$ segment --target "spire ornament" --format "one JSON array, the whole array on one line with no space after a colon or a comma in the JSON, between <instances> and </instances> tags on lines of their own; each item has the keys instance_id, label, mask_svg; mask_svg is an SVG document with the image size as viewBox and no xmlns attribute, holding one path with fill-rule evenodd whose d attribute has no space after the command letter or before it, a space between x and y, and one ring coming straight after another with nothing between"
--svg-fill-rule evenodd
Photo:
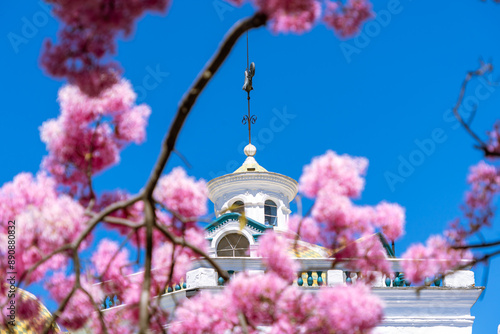
<instances>
[{"instance_id":1,"label":"spire ornament","mask_svg":"<svg viewBox=\"0 0 500 334\"><path fill-rule=\"evenodd\" d=\"M247 92L248 110L248 114L243 116L242 124L246 125L248 124L249 141L249 145L251 145L251 125L256 123L257 116L251 115L250 110L250 92L253 90L252 79L255 74L255 63L253 62L249 65L248 36L248 30L247 32L247 67L245 71L245 81L242 90L245 90Z\"/></svg>"}]
</instances>

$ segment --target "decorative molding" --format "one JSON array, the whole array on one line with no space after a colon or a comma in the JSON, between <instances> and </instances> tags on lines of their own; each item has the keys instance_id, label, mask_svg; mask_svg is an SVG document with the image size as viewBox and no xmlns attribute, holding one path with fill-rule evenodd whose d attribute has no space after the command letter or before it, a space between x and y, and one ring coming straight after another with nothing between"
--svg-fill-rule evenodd
<instances>
[{"instance_id":1,"label":"decorative molding","mask_svg":"<svg viewBox=\"0 0 500 334\"><path fill-rule=\"evenodd\" d=\"M247 193L251 190L264 191L272 191L283 194L287 198L290 203L298 192L298 183L290 177L281 174L269 172L246 172L244 173L228 174L211 180L207 185L209 192L209 198L215 203L223 197L225 202L227 200L224 196L231 192L231 189L237 188L246 189Z\"/></svg>"}]
</instances>

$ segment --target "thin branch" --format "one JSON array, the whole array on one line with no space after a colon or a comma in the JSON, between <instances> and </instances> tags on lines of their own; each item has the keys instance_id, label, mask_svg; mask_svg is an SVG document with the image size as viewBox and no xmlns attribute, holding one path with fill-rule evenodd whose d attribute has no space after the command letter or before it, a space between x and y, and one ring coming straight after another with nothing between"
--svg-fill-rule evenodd
<instances>
[{"instance_id":1,"label":"thin branch","mask_svg":"<svg viewBox=\"0 0 500 334\"><path fill-rule=\"evenodd\" d=\"M238 21L228 33L225 37L216 53L201 72L187 94L185 94L179 105L176 115L163 142L160 154L143 191L146 197L152 194L158 180L175 146L178 137L185 121L197 99L205 87L221 66L229 54L231 50L241 35L251 29L259 27L265 24L267 20L267 16L262 13L257 13L250 17Z\"/></svg>"},{"instance_id":2,"label":"thin branch","mask_svg":"<svg viewBox=\"0 0 500 334\"><path fill-rule=\"evenodd\" d=\"M249 334L247 321L245 316L240 310L238 313L238 320L241 326L242 332L245 334Z\"/></svg>"},{"instance_id":3,"label":"thin branch","mask_svg":"<svg viewBox=\"0 0 500 334\"><path fill-rule=\"evenodd\" d=\"M76 281L70 292L65 298L58 308L52 315L51 319L46 325L44 329L43 334L47 334L49 333L51 328L55 323L56 321L60 316L71 298L73 296L77 289L76 285Z\"/></svg>"},{"instance_id":4,"label":"thin branch","mask_svg":"<svg viewBox=\"0 0 500 334\"><path fill-rule=\"evenodd\" d=\"M72 248L70 244L66 244L44 257L32 266L21 275L19 280L17 284L18 289L19 287L24 280L25 279L35 270L41 265L55 255L62 252L72 249Z\"/></svg>"},{"instance_id":5,"label":"thin branch","mask_svg":"<svg viewBox=\"0 0 500 334\"><path fill-rule=\"evenodd\" d=\"M138 223L131 220L126 219L117 217L110 216L106 216L101 220L109 224L127 227L135 230L137 229L145 226L145 222ZM86 213L87 216L91 217L95 217L97 215L94 213Z\"/></svg>"},{"instance_id":6,"label":"thin branch","mask_svg":"<svg viewBox=\"0 0 500 334\"><path fill-rule=\"evenodd\" d=\"M466 263L455 268L451 271L447 273L442 274L437 277L437 279L443 279L453 273L459 270L462 270L470 267L476 264L487 261L491 258L495 256L500 254L500 250L497 250L496 252L490 253ZM431 285L432 283L431 281L430 283L423 286L418 287L416 290L417 293Z\"/></svg>"},{"instance_id":7,"label":"thin branch","mask_svg":"<svg viewBox=\"0 0 500 334\"><path fill-rule=\"evenodd\" d=\"M455 105L453 108L453 112L456 118L462 126L469 134L478 144L477 147L484 151L486 156L498 155L498 153L490 152L488 148L486 143L471 129L470 124L472 120L473 116L472 115L468 122L463 119L459 112L459 109L462 104L469 81L473 79L474 77L483 76L484 74L492 72L493 68L492 63L485 63L481 61L481 66L477 70L468 72L461 86L459 96Z\"/></svg>"},{"instance_id":8,"label":"thin branch","mask_svg":"<svg viewBox=\"0 0 500 334\"><path fill-rule=\"evenodd\" d=\"M485 242L478 244L474 244L459 246L455 246L451 248L457 249L461 249L478 248L492 247L495 246L500 245L500 240L495 241L486 243Z\"/></svg>"},{"instance_id":9,"label":"thin branch","mask_svg":"<svg viewBox=\"0 0 500 334\"><path fill-rule=\"evenodd\" d=\"M90 293L85 289L82 287L80 287L80 290L87 295L87 296L98 314L99 320L101 325L101 329L103 330L105 334L108 334L107 326L106 326L103 314L96 302L94 300Z\"/></svg>"},{"instance_id":10,"label":"thin branch","mask_svg":"<svg viewBox=\"0 0 500 334\"><path fill-rule=\"evenodd\" d=\"M89 188L89 192L90 198L91 200L96 198L92 183L92 167L94 148L94 142L97 131L98 128L102 119L102 115L100 115L96 123L96 125L94 131L93 131L90 143L90 148L89 152L84 156L88 160L86 174Z\"/></svg>"},{"instance_id":11,"label":"thin branch","mask_svg":"<svg viewBox=\"0 0 500 334\"><path fill-rule=\"evenodd\" d=\"M173 152L181 159L188 169L191 169L192 167L192 166L189 162L185 156L176 149L174 147Z\"/></svg>"},{"instance_id":12,"label":"thin branch","mask_svg":"<svg viewBox=\"0 0 500 334\"><path fill-rule=\"evenodd\" d=\"M118 248L112 256L106 267L102 273L100 275L100 280L103 281L103 276L106 274L110 267L112 262L113 262L120 252L125 246L128 241L137 230L138 229L134 229L127 235L126 239L124 239Z\"/></svg>"}]
</instances>

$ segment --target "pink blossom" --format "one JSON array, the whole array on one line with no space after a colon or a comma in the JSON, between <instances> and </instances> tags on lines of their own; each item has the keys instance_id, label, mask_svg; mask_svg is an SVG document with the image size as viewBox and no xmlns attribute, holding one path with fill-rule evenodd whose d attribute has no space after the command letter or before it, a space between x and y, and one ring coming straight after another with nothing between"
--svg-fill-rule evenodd
<instances>
[{"instance_id":1,"label":"pink blossom","mask_svg":"<svg viewBox=\"0 0 500 334\"><path fill-rule=\"evenodd\" d=\"M72 243L84 228L85 219L83 206L66 195L58 195L54 179L41 172L35 177L27 173L23 173L16 176L13 181L5 184L0 189L0 217L2 222L0 234L6 236L8 232L8 222L16 220L16 248L19 255L16 259L16 271L20 275L43 257L65 244ZM59 254L37 268L28 278L28 282L40 280L47 270L59 268L65 265L66 261L64 254Z\"/></svg>"},{"instance_id":2,"label":"pink blossom","mask_svg":"<svg viewBox=\"0 0 500 334\"><path fill-rule=\"evenodd\" d=\"M403 267L405 276L409 281L417 283L423 282L426 277L432 278L445 273L456 268L460 264L465 264L461 261L469 262L472 258L470 251L466 250L456 249L451 246L446 239L441 236L431 236L427 241L426 246L419 244L415 244L409 247L402 257L404 258Z\"/></svg>"},{"instance_id":3,"label":"pink blossom","mask_svg":"<svg viewBox=\"0 0 500 334\"><path fill-rule=\"evenodd\" d=\"M350 197L359 197L364 188L365 182L363 176L366 172L368 161L364 158L351 157L347 155L338 155L332 151L328 151L323 156L317 157L312 160L311 164L304 167L303 173L299 181L300 191L310 198L316 197L319 191L328 185L333 193Z\"/></svg>"},{"instance_id":4,"label":"pink blossom","mask_svg":"<svg viewBox=\"0 0 500 334\"><path fill-rule=\"evenodd\" d=\"M178 246L174 248L171 243L164 243L158 247L155 247L153 251L153 265L154 271L152 274L154 282L159 288L161 291L166 285L171 286L179 283L185 276L186 272L190 269L191 265L190 252L185 248ZM174 265L172 268L172 260L174 260ZM171 277L171 281L167 281L170 279Z\"/></svg>"},{"instance_id":5,"label":"pink blossom","mask_svg":"<svg viewBox=\"0 0 500 334\"><path fill-rule=\"evenodd\" d=\"M361 273L361 279L366 282L369 283L373 282L377 277L375 272L379 272L388 276L392 274L392 267L387 258L387 254L377 234L363 237L355 242L349 244L347 247L352 247L352 249L347 252L351 258L347 264L348 267ZM340 260L343 256L342 252L335 257Z\"/></svg>"},{"instance_id":6,"label":"pink blossom","mask_svg":"<svg viewBox=\"0 0 500 334\"><path fill-rule=\"evenodd\" d=\"M97 271L97 275L104 281L103 288L104 292L121 295L126 292L127 285L125 276L132 274L132 270L130 264L128 250L124 249L120 250L118 243L107 239L102 239L98 246L96 251L92 254L91 261Z\"/></svg>"},{"instance_id":7,"label":"pink blossom","mask_svg":"<svg viewBox=\"0 0 500 334\"><path fill-rule=\"evenodd\" d=\"M327 2L327 10L324 17L325 23L333 28L340 37L350 37L358 33L362 24L369 18L373 17L373 14L371 10L371 3L366 0L347 0L347 3L339 5L339 2Z\"/></svg>"},{"instance_id":8,"label":"pink blossom","mask_svg":"<svg viewBox=\"0 0 500 334\"><path fill-rule=\"evenodd\" d=\"M103 299L104 301L104 296L98 285L94 285L86 279L86 276L81 275L80 279L82 288L88 291L92 299L81 290L77 290L70 299L65 309L59 318L59 322L68 329L73 330L81 329L89 321L97 321L94 303L100 304ZM66 276L62 273L57 273L48 279L45 285L48 291L56 302L61 303L71 291L75 283L75 275Z\"/></svg>"},{"instance_id":9,"label":"pink blossom","mask_svg":"<svg viewBox=\"0 0 500 334\"><path fill-rule=\"evenodd\" d=\"M377 226L381 227L384 234L387 237L392 241L396 240L402 236L404 232L405 214L404 208L403 208L397 204L393 204L385 202L382 202L376 206L375 211L375 222Z\"/></svg>"},{"instance_id":10,"label":"pink blossom","mask_svg":"<svg viewBox=\"0 0 500 334\"><path fill-rule=\"evenodd\" d=\"M241 329L239 325L238 314L242 314L247 322L249 333L258 333L257 326L269 326L270 332L274 334L283 333L322 333L326 329L344 334L367 333L382 320L382 302L370 293L370 289L360 283L350 286L324 287L316 294L312 294L289 284L271 271L265 274L258 274L240 273L232 279L223 291L215 295L205 292L191 299L186 300L176 311L175 318L170 329L174 334L187 333L222 333L228 331L240 333Z\"/></svg>"},{"instance_id":11,"label":"pink blossom","mask_svg":"<svg viewBox=\"0 0 500 334\"><path fill-rule=\"evenodd\" d=\"M195 181L195 179L187 176L186 172L180 167L176 167L167 175L161 177L154 192L155 199L164 205L170 210L179 215L185 218L195 218L200 216L206 214L207 210L206 204L208 191L204 180Z\"/></svg>"},{"instance_id":12,"label":"pink blossom","mask_svg":"<svg viewBox=\"0 0 500 334\"><path fill-rule=\"evenodd\" d=\"M109 87L118 82L120 71L117 63L112 61L105 61L116 52L115 38L120 34L129 35L133 29L135 21L142 16L145 11L166 11L168 0L128 1L116 5L105 0L95 0L89 1L75 0L71 1L61 0L45 0L53 5L53 13L62 21L63 25L58 35L59 43L54 45L51 41L45 41L45 48L41 61L43 66L50 75L57 77L66 77L70 83L76 84L87 95L96 96Z\"/></svg>"},{"instance_id":13,"label":"pink blossom","mask_svg":"<svg viewBox=\"0 0 500 334\"><path fill-rule=\"evenodd\" d=\"M321 14L321 5L319 1L313 0L291 0L287 1L279 0L254 0L255 4L263 13L267 14L271 22L271 29L275 32L288 32L301 33L311 30L313 24L317 21Z\"/></svg>"},{"instance_id":14,"label":"pink blossom","mask_svg":"<svg viewBox=\"0 0 500 334\"><path fill-rule=\"evenodd\" d=\"M326 231L337 233L344 232L352 236L359 234L371 233L373 229L372 223L374 215L374 211L371 207L355 206L348 197L336 194L335 191L330 191L330 185L320 190L312 211L312 216L316 221L324 223Z\"/></svg>"},{"instance_id":15,"label":"pink blossom","mask_svg":"<svg viewBox=\"0 0 500 334\"><path fill-rule=\"evenodd\" d=\"M339 286L333 289L329 288L320 289L317 298L317 317L320 318L321 328L327 328L333 331L337 334L344 334L367 333L382 321L383 313L383 305L381 300L372 294L367 286L360 283L355 285Z\"/></svg>"},{"instance_id":16,"label":"pink blossom","mask_svg":"<svg viewBox=\"0 0 500 334\"><path fill-rule=\"evenodd\" d=\"M500 183L500 176L498 171L496 167L492 165L488 164L484 161L480 161L477 165L471 167L469 173L467 177L467 181L469 184L480 183L482 182L498 184Z\"/></svg>"},{"instance_id":17,"label":"pink blossom","mask_svg":"<svg viewBox=\"0 0 500 334\"><path fill-rule=\"evenodd\" d=\"M183 236L187 242L205 252L209 252L208 251L209 244L205 237L205 231L199 227L195 226L196 227L187 228L184 232ZM194 253L191 249L184 249L192 257L199 257L199 254Z\"/></svg>"},{"instance_id":18,"label":"pink blossom","mask_svg":"<svg viewBox=\"0 0 500 334\"><path fill-rule=\"evenodd\" d=\"M131 196L126 191L120 190L116 190L114 191L104 192L97 197L94 206L93 211L98 212L110 205L117 202L129 199ZM138 201L132 205L125 208L120 209L110 214L110 216L127 219L128 220L137 223L138 226L143 220L143 214L144 206L142 201ZM120 234L126 235L130 232L130 228L120 225L115 225L110 223L106 226L118 230ZM132 238L132 242L136 243L136 238Z\"/></svg>"},{"instance_id":19,"label":"pink blossom","mask_svg":"<svg viewBox=\"0 0 500 334\"><path fill-rule=\"evenodd\" d=\"M202 292L193 298L187 300L176 310L176 318L172 323L170 329L170 333L175 334L195 334L218 333L224 333L230 330L238 323L237 312L231 304L231 300L223 293L214 295L207 292Z\"/></svg>"},{"instance_id":20,"label":"pink blossom","mask_svg":"<svg viewBox=\"0 0 500 334\"><path fill-rule=\"evenodd\" d=\"M402 265L404 270L405 278L413 283L419 283L424 281L426 277L433 277L437 272L436 262L429 260L430 251L422 244L414 244L408 248L401 258L405 259Z\"/></svg>"},{"instance_id":21,"label":"pink blossom","mask_svg":"<svg viewBox=\"0 0 500 334\"><path fill-rule=\"evenodd\" d=\"M318 223L314 219L310 217L301 217L297 215L293 215L289 217L288 228L292 233L299 234L301 239L307 242L314 243L318 243L320 240L320 227ZM300 224L300 232L298 230Z\"/></svg>"},{"instance_id":22,"label":"pink blossom","mask_svg":"<svg viewBox=\"0 0 500 334\"><path fill-rule=\"evenodd\" d=\"M227 290L226 294L230 300L232 307L242 312L251 324L271 324L276 311L276 303L289 283L285 281L273 271L266 274L254 274L242 273L234 277L226 288Z\"/></svg>"},{"instance_id":23,"label":"pink blossom","mask_svg":"<svg viewBox=\"0 0 500 334\"><path fill-rule=\"evenodd\" d=\"M497 121L494 125L494 126L491 132L490 130L488 133L489 138L487 146L489 152L492 153L500 153L500 122Z\"/></svg>"},{"instance_id":24,"label":"pink blossom","mask_svg":"<svg viewBox=\"0 0 500 334\"><path fill-rule=\"evenodd\" d=\"M316 299L314 294L309 293L302 291L296 286L288 286L281 294L279 299L276 304L277 312L275 316L276 319L270 330L271 334L278 334L291 333L289 334L314 332L314 330L320 328L316 316Z\"/></svg>"},{"instance_id":25,"label":"pink blossom","mask_svg":"<svg viewBox=\"0 0 500 334\"><path fill-rule=\"evenodd\" d=\"M119 162L119 153L129 142L141 143L145 136L145 127L151 110L146 105L134 106L136 95L128 81L124 80L103 91L100 96L91 98L86 95L76 86L66 85L59 92L59 100L61 107L61 114L58 118L44 122L40 128L41 138L46 145L49 155L44 159L42 166L54 176L58 182L68 187L71 193L83 192L88 184L88 177L97 173Z\"/></svg>"},{"instance_id":26,"label":"pink blossom","mask_svg":"<svg viewBox=\"0 0 500 334\"><path fill-rule=\"evenodd\" d=\"M266 233L259 238L259 247L257 251L258 255L262 257L263 264L267 266L268 270L272 271L286 281L291 282L297 277L298 265L295 261L292 260L288 254L288 249L289 247L288 240L276 234L276 233L272 231Z\"/></svg>"},{"instance_id":27,"label":"pink blossom","mask_svg":"<svg viewBox=\"0 0 500 334\"><path fill-rule=\"evenodd\" d=\"M240 6L246 1L244 0L226 0L226 1L235 6Z\"/></svg>"}]
</instances>

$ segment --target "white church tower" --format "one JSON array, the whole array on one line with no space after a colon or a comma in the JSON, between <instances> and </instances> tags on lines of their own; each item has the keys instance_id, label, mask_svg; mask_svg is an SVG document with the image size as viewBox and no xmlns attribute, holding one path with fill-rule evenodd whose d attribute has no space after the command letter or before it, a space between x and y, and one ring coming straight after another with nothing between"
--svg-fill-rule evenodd
<instances>
[{"instance_id":1,"label":"white church tower","mask_svg":"<svg viewBox=\"0 0 500 334\"><path fill-rule=\"evenodd\" d=\"M286 231L288 227L288 220L290 212L290 203L296 196L298 189L298 185L296 181L289 177L281 174L270 172L258 164L254 157L256 153L256 147L250 144L245 147L244 151L247 157L242 166L232 173L213 179L208 183L209 197L214 204L216 220L207 227L207 237L210 241L210 254L216 257L226 257L251 256L257 239L265 230L272 229L276 231ZM241 217L245 217L245 226L240 227Z\"/></svg>"}]
</instances>

